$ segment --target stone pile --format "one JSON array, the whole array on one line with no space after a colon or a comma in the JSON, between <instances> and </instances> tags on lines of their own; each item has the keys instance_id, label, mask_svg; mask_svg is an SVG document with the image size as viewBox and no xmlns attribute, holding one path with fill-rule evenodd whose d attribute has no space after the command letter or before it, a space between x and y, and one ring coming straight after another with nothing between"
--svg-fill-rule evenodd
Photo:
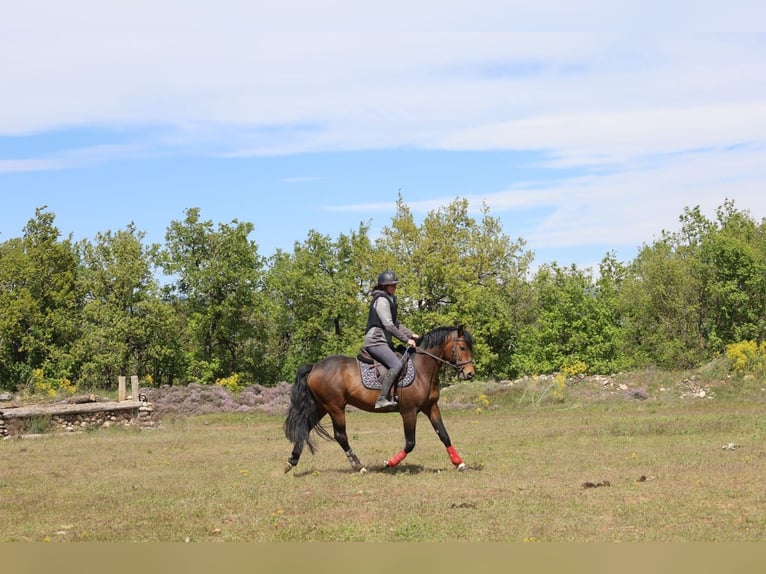
<instances>
[{"instance_id":1,"label":"stone pile","mask_svg":"<svg viewBox=\"0 0 766 574\"><path fill-rule=\"evenodd\" d=\"M154 409L151 403L135 401L110 401L81 404L69 404L39 405L20 407L0 408L0 437L53 431L70 432L118 426L136 426L142 428L153 428L158 424L153 417Z\"/></svg>"}]
</instances>

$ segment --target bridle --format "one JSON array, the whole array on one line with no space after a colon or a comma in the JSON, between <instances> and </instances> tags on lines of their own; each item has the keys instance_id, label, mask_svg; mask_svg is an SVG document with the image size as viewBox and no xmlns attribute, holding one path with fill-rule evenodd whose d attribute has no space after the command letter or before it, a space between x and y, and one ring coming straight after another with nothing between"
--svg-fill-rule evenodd
<instances>
[{"instance_id":1,"label":"bridle","mask_svg":"<svg viewBox=\"0 0 766 574\"><path fill-rule=\"evenodd\" d=\"M457 352L459 342L466 342L464 337L457 337L453 343L452 354L452 361L447 360L439 356L433 354L427 351L416 348L414 352L418 354L423 354L428 356L455 369L459 373L463 372L466 365L474 363L472 358L464 361L458 361Z\"/></svg>"}]
</instances>

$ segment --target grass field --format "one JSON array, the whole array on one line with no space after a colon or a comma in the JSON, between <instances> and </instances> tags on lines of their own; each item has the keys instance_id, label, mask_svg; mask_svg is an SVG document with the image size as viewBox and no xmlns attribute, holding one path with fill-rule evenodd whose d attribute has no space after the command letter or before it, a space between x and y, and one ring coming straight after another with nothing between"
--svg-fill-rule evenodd
<instances>
[{"instance_id":1,"label":"grass field","mask_svg":"<svg viewBox=\"0 0 766 574\"><path fill-rule=\"evenodd\" d=\"M350 443L370 471L366 475L353 472L338 444L322 441L317 455L305 452L299 466L286 475L283 468L292 447L282 434L282 416L259 414L168 418L161 429L149 431L118 428L68 435L53 434L0 442L0 541L333 541L337 542L576 541L763 541L766 537L766 394L757 381L721 384L705 398L682 398L671 374L628 382L645 390L646 399L618 391L608 396L572 385L553 401L547 390L469 383L446 388L441 403L447 429L469 469L457 473L425 417L419 418L417 447L397 469L382 469L382 461L403 448L401 421L397 414L348 413Z\"/></svg>"}]
</instances>

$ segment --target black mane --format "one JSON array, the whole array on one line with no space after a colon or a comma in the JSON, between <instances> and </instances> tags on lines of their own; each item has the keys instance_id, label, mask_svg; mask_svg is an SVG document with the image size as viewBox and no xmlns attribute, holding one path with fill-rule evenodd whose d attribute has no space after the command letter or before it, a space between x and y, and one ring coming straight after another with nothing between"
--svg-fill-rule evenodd
<instances>
[{"instance_id":1,"label":"black mane","mask_svg":"<svg viewBox=\"0 0 766 574\"><path fill-rule=\"evenodd\" d=\"M426 348L432 348L443 345L451 333L458 330L460 328L453 326L442 326L434 329L421 336L417 342L419 346ZM467 329L463 329L463 337L470 350L472 350L472 337L470 333Z\"/></svg>"}]
</instances>

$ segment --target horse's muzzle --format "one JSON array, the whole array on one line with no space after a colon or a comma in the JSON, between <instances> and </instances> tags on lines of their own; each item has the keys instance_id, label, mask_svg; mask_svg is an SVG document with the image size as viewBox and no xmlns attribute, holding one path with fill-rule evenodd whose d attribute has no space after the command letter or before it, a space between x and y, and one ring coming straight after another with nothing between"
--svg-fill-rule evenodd
<instances>
[{"instance_id":1,"label":"horse's muzzle","mask_svg":"<svg viewBox=\"0 0 766 574\"><path fill-rule=\"evenodd\" d=\"M475 375L475 371L472 369L466 371L465 369L461 369L458 374L458 378L462 380L469 380L473 379Z\"/></svg>"}]
</instances>

